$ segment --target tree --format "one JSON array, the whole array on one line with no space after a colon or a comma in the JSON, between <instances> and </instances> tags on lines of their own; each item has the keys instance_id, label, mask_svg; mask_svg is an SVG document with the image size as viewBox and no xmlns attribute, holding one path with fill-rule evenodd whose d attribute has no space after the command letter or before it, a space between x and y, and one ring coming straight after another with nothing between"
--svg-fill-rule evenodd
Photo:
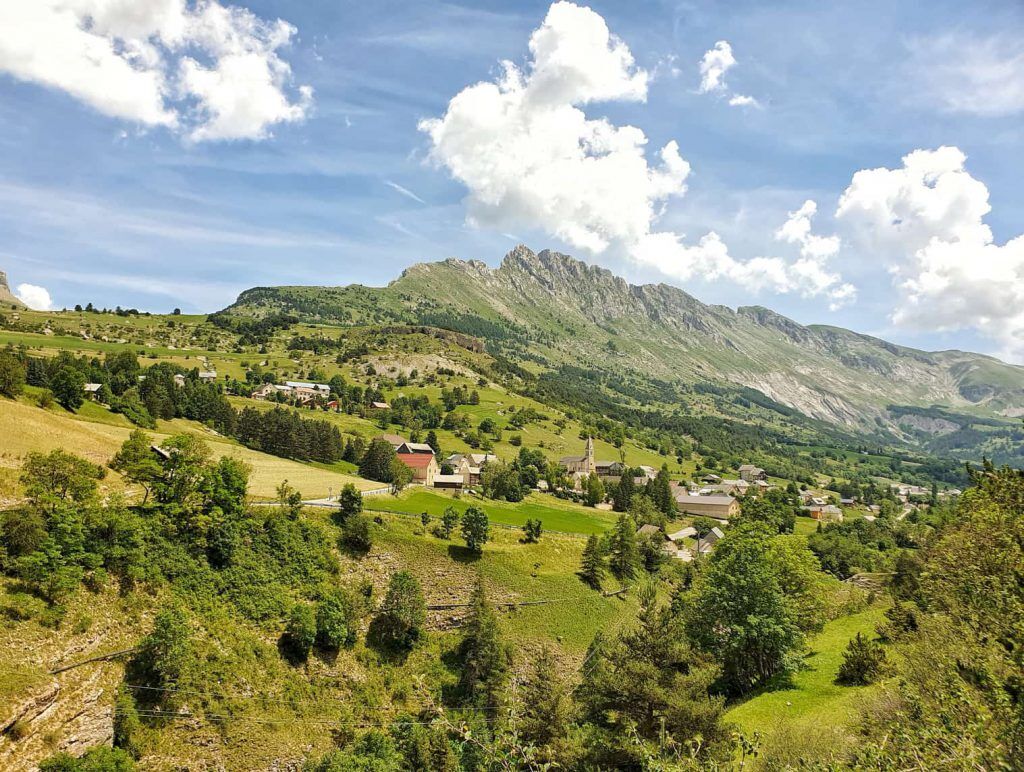
<instances>
[{"instance_id":1,"label":"tree","mask_svg":"<svg viewBox=\"0 0 1024 772\"><path fill-rule=\"evenodd\" d=\"M816 602L810 585L821 575L813 555L799 543L791 550L792 539L774 536L768 526L760 523L742 523L730 529L729 535L719 542L694 588L686 629L694 641L722 664L724 684L731 693L741 694L781 673L790 672L799 664L798 654L804 645L805 633L820 627L823 620L820 597Z\"/></svg>"},{"instance_id":2,"label":"tree","mask_svg":"<svg viewBox=\"0 0 1024 772\"><path fill-rule=\"evenodd\" d=\"M460 521L460 515L454 507L449 506L444 511L442 515L439 530L441 537L445 539L449 539L455 527Z\"/></svg>"},{"instance_id":3,"label":"tree","mask_svg":"<svg viewBox=\"0 0 1024 772\"><path fill-rule=\"evenodd\" d=\"M138 663L148 676L149 685L157 687L175 687L181 685L194 666L195 654L192 642L191 626L184 610L181 606L173 604L162 608L155 617L153 631L143 640L138 656ZM175 702L175 692L164 692L162 698L164 702Z\"/></svg>"},{"instance_id":4,"label":"tree","mask_svg":"<svg viewBox=\"0 0 1024 772\"><path fill-rule=\"evenodd\" d=\"M51 377L49 387L57 401L69 411L74 411L84 403L84 394L85 378L79 370L69 366L64 366Z\"/></svg>"},{"instance_id":5,"label":"tree","mask_svg":"<svg viewBox=\"0 0 1024 772\"><path fill-rule=\"evenodd\" d=\"M657 758L669 748L685 749L691 741L700 741L693 748L699 759L724 761L729 756L729 732L723 721L725 699L710 693L719 671L714 662L691 644L684 629L683 620L672 605L658 605L655 587L646 583L639 592L640 608L636 625L608 641L599 633L588 652L582 682L577 691L580 705L594 732L589 742L590 768L677 768L673 766L649 766L641 761L645 757Z\"/></svg>"},{"instance_id":6,"label":"tree","mask_svg":"<svg viewBox=\"0 0 1024 772\"><path fill-rule=\"evenodd\" d=\"M407 650L421 637L426 618L426 607L420 584L412 574L406 571L400 571L391 577L386 595L374 622L374 635L379 642L386 647L395 650Z\"/></svg>"},{"instance_id":7,"label":"tree","mask_svg":"<svg viewBox=\"0 0 1024 772\"><path fill-rule=\"evenodd\" d=\"M628 581L635 576L640 560L640 556L638 547L634 521L625 513L621 513L613 530L611 539L610 566L612 573L621 581Z\"/></svg>"},{"instance_id":8,"label":"tree","mask_svg":"<svg viewBox=\"0 0 1024 772\"><path fill-rule=\"evenodd\" d=\"M316 614L316 642L321 648L336 650L344 646L351 646L355 641L358 621L353 600L349 593L339 588L328 592L317 605Z\"/></svg>"},{"instance_id":9,"label":"tree","mask_svg":"<svg viewBox=\"0 0 1024 772\"><path fill-rule=\"evenodd\" d=\"M471 608L459 650L463 665L460 680L460 687L467 702L476 706L494 709L500 705L502 691L509 668L509 651L501 639L497 617L487 598L482 582L478 580L474 588Z\"/></svg>"},{"instance_id":10,"label":"tree","mask_svg":"<svg viewBox=\"0 0 1024 772\"><path fill-rule=\"evenodd\" d=\"M605 557L597 535L591 534L588 539L582 555L580 575L583 580L594 589L600 589L602 580L606 571Z\"/></svg>"},{"instance_id":11,"label":"tree","mask_svg":"<svg viewBox=\"0 0 1024 772\"><path fill-rule=\"evenodd\" d=\"M372 440L360 462L359 469L361 476L381 482L392 482L392 463L396 455L395 449L390 442L383 438L377 438Z\"/></svg>"},{"instance_id":12,"label":"tree","mask_svg":"<svg viewBox=\"0 0 1024 772\"><path fill-rule=\"evenodd\" d=\"M670 478L667 465L663 464L661 468L654 479L648 482L645 491L646 495L652 500L656 508L667 517L674 517L677 511L675 501L672 492Z\"/></svg>"},{"instance_id":13,"label":"tree","mask_svg":"<svg viewBox=\"0 0 1024 772\"><path fill-rule=\"evenodd\" d=\"M792 533L794 529L799 503L797 496L779 488L765 492L762 496L748 495L740 499L741 513L743 518L758 522L763 522L778 533Z\"/></svg>"},{"instance_id":14,"label":"tree","mask_svg":"<svg viewBox=\"0 0 1024 772\"><path fill-rule=\"evenodd\" d=\"M143 504L147 502L154 486L162 474L162 469L156 458L150 438L141 429L134 429L110 462L111 469L120 473L129 482L140 485L144 489L145 493Z\"/></svg>"},{"instance_id":15,"label":"tree","mask_svg":"<svg viewBox=\"0 0 1024 772\"><path fill-rule=\"evenodd\" d=\"M481 486L485 495L490 498L506 500L510 502L520 502L525 496L518 469L512 465L495 462L485 464L481 474Z\"/></svg>"},{"instance_id":16,"label":"tree","mask_svg":"<svg viewBox=\"0 0 1024 772\"><path fill-rule=\"evenodd\" d=\"M389 475L392 489L396 494L405 488L408 484L412 482L414 475L412 469L403 462L396 454L390 461Z\"/></svg>"},{"instance_id":17,"label":"tree","mask_svg":"<svg viewBox=\"0 0 1024 772\"><path fill-rule=\"evenodd\" d=\"M585 503L589 506L593 507L604 501L605 495L605 489L603 483L595 472L591 472L584 484L584 489Z\"/></svg>"},{"instance_id":18,"label":"tree","mask_svg":"<svg viewBox=\"0 0 1024 772\"><path fill-rule=\"evenodd\" d=\"M363 508L363 496L353 483L348 483L344 485L339 493L338 499L339 509L342 519L348 519L350 516L360 514Z\"/></svg>"},{"instance_id":19,"label":"tree","mask_svg":"<svg viewBox=\"0 0 1024 772\"><path fill-rule=\"evenodd\" d=\"M26 382L26 367L19 358L9 351L0 351L0 395L13 399L19 396L22 392Z\"/></svg>"},{"instance_id":20,"label":"tree","mask_svg":"<svg viewBox=\"0 0 1024 772\"><path fill-rule=\"evenodd\" d=\"M614 510L618 512L624 512L628 511L632 497L635 492L635 486L632 469L624 469L619 481L612 491Z\"/></svg>"},{"instance_id":21,"label":"tree","mask_svg":"<svg viewBox=\"0 0 1024 772\"><path fill-rule=\"evenodd\" d=\"M888 670L888 662L886 652L880 644L865 637L859 632L849 642L836 677L837 683L848 685L868 685L878 680Z\"/></svg>"},{"instance_id":22,"label":"tree","mask_svg":"<svg viewBox=\"0 0 1024 772\"><path fill-rule=\"evenodd\" d=\"M480 509L471 505L463 514L461 518L462 528L462 535L468 549L477 553L482 552L483 546L488 540L489 521L485 513Z\"/></svg>"},{"instance_id":23,"label":"tree","mask_svg":"<svg viewBox=\"0 0 1024 772\"><path fill-rule=\"evenodd\" d=\"M301 662L306 660L317 637L317 622L315 612L311 606L299 603L293 607L281 640L282 646L292 660Z\"/></svg>"},{"instance_id":24,"label":"tree","mask_svg":"<svg viewBox=\"0 0 1024 772\"><path fill-rule=\"evenodd\" d=\"M130 754L122 748L113 748L100 745L89 749L83 756L76 757L66 752L62 752L40 762L38 769L42 772L133 772L137 768Z\"/></svg>"},{"instance_id":25,"label":"tree","mask_svg":"<svg viewBox=\"0 0 1024 772\"><path fill-rule=\"evenodd\" d=\"M102 478L102 468L85 460L59 449L46 454L30 452L23 463L20 480L31 507L51 516L60 504L68 503L80 508L90 505L95 501L98 479Z\"/></svg>"},{"instance_id":26,"label":"tree","mask_svg":"<svg viewBox=\"0 0 1024 772\"><path fill-rule=\"evenodd\" d=\"M435 455L439 460L442 454L437 435L435 430L431 429L427 433L425 440L426 444L432 448Z\"/></svg>"},{"instance_id":27,"label":"tree","mask_svg":"<svg viewBox=\"0 0 1024 772\"><path fill-rule=\"evenodd\" d=\"M342 526L342 542L349 548L358 552L368 552L372 546L372 538L369 519L360 513L347 517Z\"/></svg>"},{"instance_id":28,"label":"tree","mask_svg":"<svg viewBox=\"0 0 1024 772\"><path fill-rule=\"evenodd\" d=\"M714 528L718 527L718 523L713 519L706 517L695 517L692 522L692 526L695 530L697 539L702 539L708 535Z\"/></svg>"},{"instance_id":29,"label":"tree","mask_svg":"<svg viewBox=\"0 0 1024 772\"><path fill-rule=\"evenodd\" d=\"M527 519L523 527L524 535L524 540L528 543L536 543L540 538L542 531L542 522L538 519Z\"/></svg>"},{"instance_id":30,"label":"tree","mask_svg":"<svg viewBox=\"0 0 1024 772\"><path fill-rule=\"evenodd\" d=\"M533 667L526 677L521 694L522 710L520 729L522 741L541 749L541 761L553 762L550 746L565 734L569 725L571 707L568 691L559 671L558 664L549 646L543 645L538 655L533 662Z\"/></svg>"}]
</instances>

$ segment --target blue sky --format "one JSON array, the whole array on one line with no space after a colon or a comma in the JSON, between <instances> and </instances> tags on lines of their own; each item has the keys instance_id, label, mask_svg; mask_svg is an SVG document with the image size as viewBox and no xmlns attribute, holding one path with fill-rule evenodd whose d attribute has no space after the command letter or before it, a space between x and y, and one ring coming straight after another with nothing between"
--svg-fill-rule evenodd
<instances>
[{"instance_id":1,"label":"blue sky","mask_svg":"<svg viewBox=\"0 0 1024 772\"><path fill-rule=\"evenodd\" d=\"M258 21L284 20L294 28L283 44L266 28L254 48L278 70L258 125L213 120L219 98L231 99L229 79L218 80L219 92L196 84L186 97L164 95L180 121L146 107L112 105L106 93L85 93L67 70L45 71L27 62L15 34L39 44L49 33L49 17L21 19L0 9L0 105L0 264L12 281L44 287L57 307L86 303L211 312L254 284L385 284L409 264L453 256L496 264L515 243L554 248L607 267L634 282L668 281L709 303L766 305L805 323L837 324L924 348L965 348L1024 358L1024 245L1011 242L1024 231L1022 116L1024 112L1024 7L1018 2L918 3L598 2L545 23L551 3L239 2ZM584 231L620 233L616 213L593 214L592 192L567 187L554 202L522 189L490 202L493 143L480 145L453 126L445 147L420 122L444 117L454 96L479 82L500 82L503 59L515 62L526 82L524 94L541 91L538 62L528 45L535 30L548 30L554 47L572 45L575 24L602 20L635 60L596 86L598 97L565 100L592 120L642 129L649 169L661 168L657 152L674 139L690 173L667 174L670 193L624 192L624 203L649 204L656 214L642 233L612 237L598 250L560 232L559 206L578 206ZM775 234L808 199L817 203L810 233L837 241L817 252L799 235L788 240ZM718 87L701 89L700 61L720 41L727 41L733 58ZM224 50L197 37L188 43L202 71L215 73ZM711 231L728 249L727 264L695 246ZM965 155L928 156L915 167L900 160L915 150L933 151L946 145ZM672 248L651 258L646 236L671 234ZM935 188L947 191L941 216L922 215ZM810 280L795 266L805 248L821 271ZM162 67L178 67L182 45L166 44ZM88 8L91 0L41 0L43 5ZM853 185L853 174L867 168L887 171ZM536 207L549 204L555 214L536 217ZM642 72L644 93L629 95ZM844 190L851 206L836 216ZM927 219L918 229L904 212ZM730 105L738 94L757 103ZM82 27L103 31L83 15ZM168 8L183 0L152 0Z\"/></svg>"}]
</instances>

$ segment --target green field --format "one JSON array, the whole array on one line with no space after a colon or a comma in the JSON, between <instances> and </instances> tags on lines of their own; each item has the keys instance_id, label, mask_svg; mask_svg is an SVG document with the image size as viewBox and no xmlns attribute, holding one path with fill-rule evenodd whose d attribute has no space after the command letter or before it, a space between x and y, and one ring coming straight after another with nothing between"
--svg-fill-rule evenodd
<instances>
[{"instance_id":1,"label":"green field","mask_svg":"<svg viewBox=\"0 0 1024 772\"><path fill-rule=\"evenodd\" d=\"M884 607L876 606L857 614L839 618L827 624L821 633L811 639L805 662L806 668L795 675L789 687L757 694L729 710L726 718L733 722L750 738L756 731L761 736L765 752L770 757L785 758L795 764L802 749L829 749L832 745L838 753L850 739L846 733L857 717L857 702L867 694L877 690L879 686L853 687L839 685L834 682L848 641L858 633L874 638L875 626L884 619Z\"/></svg>"},{"instance_id":2,"label":"green field","mask_svg":"<svg viewBox=\"0 0 1024 772\"><path fill-rule=\"evenodd\" d=\"M435 518L440 517L448 506L454 506L460 513L470 506L476 506L484 511L492 522L505 525L523 526L527 519L540 519L545 530L582 534L600 533L610 528L614 523L615 517L611 512L579 506L546 494L532 493L522 502L516 504L487 500L478 496L463 494L457 497L453 494L416 488L402 492L399 496L385 495L368 496L364 500L364 508L368 510L391 511L418 515L425 512Z\"/></svg>"}]
</instances>

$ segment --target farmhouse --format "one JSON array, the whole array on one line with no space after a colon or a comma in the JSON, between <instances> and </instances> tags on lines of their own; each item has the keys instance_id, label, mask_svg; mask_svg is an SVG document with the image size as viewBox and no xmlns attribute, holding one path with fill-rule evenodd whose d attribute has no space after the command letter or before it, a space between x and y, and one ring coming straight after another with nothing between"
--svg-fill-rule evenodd
<instances>
[{"instance_id":1,"label":"farmhouse","mask_svg":"<svg viewBox=\"0 0 1024 772\"><path fill-rule=\"evenodd\" d=\"M436 488L457 489L462 489L466 483L462 474L441 474L439 473L434 476L433 486Z\"/></svg>"},{"instance_id":2,"label":"farmhouse","mask_svg":"<svg viewBox=\"0 0 1024 772\"><path fill-rule=\"evenodd\" d=\"M83 390L87 398L95 400L97 397L102 385L98 383L87 383L83 385Z\"/></svg>"},{"instance_id":3,"label":"farmhouse","mask_svg":"<svg viewBox=\"0 0 1024 772\"><path fill-rule=\"evenodd\" d=\"M753 482L756 480L767 480L767 474L764 469L762 469L751 464L744 464L739 467L739 474L741 479L747 482Z\"/></svg>"},{"instance_id":4,"label":"farmhouse","mask_svg":"<svg viewBox=\"0 0 1024 772\"><path fill-rule=\"evenodd\" d=\"M198 371L198 377L200 381L207 382L212 382L216 380L217 376L217 372L212 370L207 370L203 371Z\"/></svg>"},{"instance_id":5,"label":"farmhouse","mask_svg":"<svg viewBox=\"0 0 1024 772\"><path fill-rule=\"evenodd\" d=\"M739 514L740 508L739 501L731 496L723 495L698 496L691 495L687 492L680 492L675 499L677 509L682 513L699 516L705 516L722 520L726 520Z\"/></svg>"},{"instance_id":6,"label":"farmhouse","mask_svg":"<svg viewBox=\"0 0 1024 772\"><path fill-rule=\"evenodd\" d=\"M406 441L396 448L396 452L400 454L409 453L433 454L434 452L433 448L429 444L423 443L415 443Z\"/></svg>"},{"instance_id":7,"label":"farmhouse","mask_svg":"<svg viewBox=\"0 0 1024 772\"><path fill-rule=\"evenodd\" d=\"M370 403L370 409L379 411L382 410L390 410L390 403L383 401L374 401Z\"/></svg>"},{"instance_id":8,"label":"farmhouse","mask_svg":"<svg viewBox=\"0 0 1024 772\"><path fill-rule=\"evenodd\" d=\"M414 481L429 487L433 486L439 469L436 459L432 453L398 453L396 457L412 471Z\"/></svg>"},{"instance_id":9,"label":"farmhouse","mask_svg":"<svg viewBox=\"0 0 1024 772\"><path fill-rule=\"evenodd\" d=\"M717 543L725 536L720 528L715 527L702 537L697 537L697 549L700 554L706 554L712 551Z\"/></svg>"}]
</instances>

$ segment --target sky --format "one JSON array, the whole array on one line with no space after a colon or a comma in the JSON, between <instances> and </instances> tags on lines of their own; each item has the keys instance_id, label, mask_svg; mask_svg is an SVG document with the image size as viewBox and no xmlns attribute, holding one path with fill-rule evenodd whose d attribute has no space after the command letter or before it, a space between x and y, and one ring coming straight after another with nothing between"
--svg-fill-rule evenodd
<instances>
[{"instance_id":1,"label":"sky","mask_svg":"<svg viewBox=\"0 0 1024 772\"><path fill-rule=\"evenodd\" d=\"M1024 363L1024 3L1006 2L712 2L378 2L253 0L0 0L0 264L15 291L34 308L104 305L204 313L224 307L249 286L284 284L386 284L412 263L458 257L496 265L515 244L554 249L603 266L635 283L666 281L711 304L767 306L802 322L838 325L923 349L970 349Z\"/></svg>"}]
</instances>

